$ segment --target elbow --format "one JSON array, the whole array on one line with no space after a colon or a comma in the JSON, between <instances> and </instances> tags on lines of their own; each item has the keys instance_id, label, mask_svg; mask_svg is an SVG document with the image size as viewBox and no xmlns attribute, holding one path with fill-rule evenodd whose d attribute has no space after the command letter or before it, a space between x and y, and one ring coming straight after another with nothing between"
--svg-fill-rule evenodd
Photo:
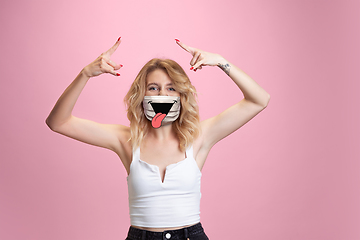
<instances>
[{"instance_id":1,"label":"elbow","mask_svg":"<svg viewBox=\"0 0 360 240\"><path fill-rule=\"evenodd\" d=\"M48 127L53 131L56 132L56 127L51 121L49 117L48 117L45 122Z\"/></svg>"},{"instance_id":2,"label":"elbow","mask_svg":"<svg viewBox=\"0 0 360 240\"><path fill-rule=\"evenodd\" d=\"M268 105L270 100L270 96L271 95L267 94L266 100L264 100L263 104L261 104L263 108L266 108Z\"/></svg>"},{"instance_id":3,"label":"elbow","mask_svg":"<svg viewBox=\"0 0 360 240\"><path fill-rule=\"evenodd\" d=\"M50 122L49 117L45 120L46 125L53 131L53 128Z\"/></svg>"},{"instance_id":4,"label":"elbow","mask_svg":"<svg viewBox=\"0 0 360 240\"><path fill-rule=\"evenodd\" d=\"M60 133L59 132L62 127L67 121L60 121L56 119L53 118L55 117L48 116L46 120L45 121L46 125L53 131L56 132Z\"/></svg>"},{"instance_id":5,"label":"elbow","mask_svg":"<svg viewBox=\"0 0 360 240\"><path fill-rule=\"evenodd\" d=\"M270 94L268 94L267 100L265 105L265 109L266 108L270 101Z\"/></svg>"}]
</instances>

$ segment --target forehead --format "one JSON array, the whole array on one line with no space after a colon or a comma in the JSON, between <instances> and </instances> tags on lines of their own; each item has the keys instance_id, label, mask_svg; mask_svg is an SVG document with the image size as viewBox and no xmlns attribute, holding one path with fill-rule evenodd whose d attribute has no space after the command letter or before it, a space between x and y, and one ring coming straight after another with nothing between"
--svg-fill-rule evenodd
<instances>
[{"instance_id":1,"label":"forehead","mask_svg":"<svg viewBox=\"0 0 360 240\"><path fill-rule=\"evenodd\" d=\"M172 80L164 70L160 69L156 69L148 74L146 79L147 85L153 83L160 83L158 84L165 83L172 83Z\"/></svg>"}]
</instances>

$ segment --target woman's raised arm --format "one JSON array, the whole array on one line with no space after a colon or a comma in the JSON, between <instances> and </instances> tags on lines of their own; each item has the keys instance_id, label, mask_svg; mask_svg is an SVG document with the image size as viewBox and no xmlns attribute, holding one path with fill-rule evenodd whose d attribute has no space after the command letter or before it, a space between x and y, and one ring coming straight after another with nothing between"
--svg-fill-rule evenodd
<instances>
[{"instance_id":1,"label":"woman's raised arm","mask_svg":"<svg viewBox=\"0 0 360 240\"><path fill-rule=\"evenodd\" d=\"M203 140L202 147L209 149L220 140L232 133L249 121L264 109L266 108L270 100L270 95L249 76L239 68L232 64L220 55L208 52L188 46L176 39L177 44L192 55L192 58L190 63L191 67L190 69L195 71L202 68L202 66L217 66L223 70L235 83L243 93L244 99L217 115L201 122L203 133ZM212 80L216 82L220 80Z\"/></svg>"},{"instance_id":2,"label":"woman's raised arm","mask_svg":"<svg viewBox=\"0 0 360 240\"><path fill-rule=\"evenodd\" d=\"M114 70L118 70L123 66L117 64L110 59L111 55L116 51L121 42L119 37L117 42L107 51L103 53L94 61L82 69L82 70L70 85L65 90L56 103L46 120L46 123L51 130L80 141L93 145L106 148L113 150L118 147L119 139L127 129L127 127L115 124L101 124L89 120L78 118L72 115L72 111L79 96L89 79L104 73L109 73L119 77L121 75Z\"/></svg>"}]
</instances>

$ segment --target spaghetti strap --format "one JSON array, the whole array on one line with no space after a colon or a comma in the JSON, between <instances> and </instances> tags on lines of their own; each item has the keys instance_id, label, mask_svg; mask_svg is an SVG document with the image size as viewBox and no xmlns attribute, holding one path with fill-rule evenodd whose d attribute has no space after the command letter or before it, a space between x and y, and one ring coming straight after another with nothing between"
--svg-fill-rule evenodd
<instances>
[{"instance_id":1,"label":"spaghetti strap","mask_svg":"<svg viewBox=\"0 0 360 240\"><path fill-rule=\"evenodd\" d=\"M188 146L188 148L186 150L186 158L194 157L193 156L193 146L191 145L192 146Z\"/></svg>"},{"instance_id":2,"label":"spaghetti strap","mask_svg":"<svg viewBox=\"0 0 360 240\"><path fill-rule=\"evenodd\" d=\"M138 148L134 151L133 152L132 161L137 160L135 159L140 159L140 147L136 147Z\"/></svg>"}]
</instances>

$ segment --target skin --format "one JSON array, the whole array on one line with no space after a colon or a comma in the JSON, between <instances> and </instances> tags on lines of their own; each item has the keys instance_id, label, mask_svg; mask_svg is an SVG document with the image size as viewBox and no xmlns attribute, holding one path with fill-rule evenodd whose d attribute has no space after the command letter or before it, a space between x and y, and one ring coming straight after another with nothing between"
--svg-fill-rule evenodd
<instances>
[{"instance_id":1,"label":"skin","mask_svg":"<svg viewBox=\"0 0 360 240\"><path fill-rule=\"evenodd\" d=\"M128 140L130 136L130 127L118 124L103 124L73 116L72 111L77 99L89 79L104 73L108 73L116 76L120 75L115 71L123 67L110 59L111 55L115 52L121 42L120 38L108 51L103 53L94 61L85 67L60 97L46 120L46 124L54 131L74 139L93 145L109 149L115 152L121 160L128 174L130 173L130 167L132 156L132 148ZM227 75L239 88L245 98L218 115L201 122L202 134L193 142L194 157L200 170L202 170L209 152L216 143L238 129L266 108L271 96L245 73L220 55L203 51L186 45L179 41L175 41L178 45L192 56L190 63L192 70L196 71L205 66L216 66L223 70ZM166 166L185 159L185 152L180 151L179 141L176 137L171 123L156 129L153 127L141 145L140 159L159 167L162 182L164 178ZM148 74L146 96L162 95L181 96L171 85L172 81L163 70L156 70ZM134 226L135 227L152 231L162 231L182 228L186 226L172 228L146 228Z\"/></svg>"}]
</instances>

